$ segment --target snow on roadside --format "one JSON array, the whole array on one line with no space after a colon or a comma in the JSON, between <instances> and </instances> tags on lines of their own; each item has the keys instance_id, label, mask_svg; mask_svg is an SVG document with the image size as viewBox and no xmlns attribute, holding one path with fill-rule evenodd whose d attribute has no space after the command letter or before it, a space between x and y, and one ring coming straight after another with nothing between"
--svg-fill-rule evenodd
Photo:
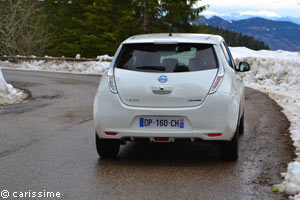
<instances>
[{"instance_id":1,"label":"snow on roadside","mask_svg":"<svg viewBox=\"0 0 300 200\"><path fill-rule=\"evenodd\" d=\"M1 69L1 65L0 68L0 107L1 105L10 104L19 103L28 96L22 91L18 89L13 88L13 86L7 83L4 78Z\"/></svg>"},{"instance_id":2,"label":"snow on roadside","mask_svg":"<svg viewBox=\"0 0 300 200\"><path fill-rule=\"evenodd\" d=\"M44 71L61 72L75 73L92 74L102 74L109 68L110 62L104 61L99 62L99 61L76 62L58 61L46 61L42 60L40 61L23 61L19 63L17 63L6 61L0 61L0 66L4 69L10 69L29 70L40 71L40 70ZM100 56L99 59L101 60L105 60L111 57L105 56ZM80 56L79 54L78 57Z\"/></svg>"},{"instance_id":3,"label":"snow on roadside","mask_svg":"<svg viewBox=\"0 0 300 200\"><path fill-rule=\"evenodd\" d=\"M4 61L0 61L0 101L0 105L11 104L20 102L28 96L22 91L18 89L13 88L13 85L7 84L2 74L1 69L11 69L24 70L41 71L64 72L70 73L91 74L96 74L100 75L104 73L108 69L111 62L106 61L113 58L107 55L98 56L99 61L74 62L70 62L61 60L40 60L22 61L16 62ZM76 59L80 59L80 54L76 54Z\"/></svg>"},{"instance_id":4,"label":"snow on roadside","mask_svg":"<svg viewBox=\"0 0 300 200\"><path fill-rule=\"evenodd\" d=\"M300 78L300 53L283 51L270 51L266 50L256 51L251 50L244 47L234 47L230 49L236 62L245 61L251 65L251 71L246 73L241 74L246 86L256 89L268 94L273 99L283 108L283 112L291 123L290 128L291 137L294 143L297 157L294 162L289 163L287 172L281 174L284 179L283 183L276 185L281 192L285 192L289 195L296 195L289 198L291 199L300 200Z\"/></svg>"}]
</instances>

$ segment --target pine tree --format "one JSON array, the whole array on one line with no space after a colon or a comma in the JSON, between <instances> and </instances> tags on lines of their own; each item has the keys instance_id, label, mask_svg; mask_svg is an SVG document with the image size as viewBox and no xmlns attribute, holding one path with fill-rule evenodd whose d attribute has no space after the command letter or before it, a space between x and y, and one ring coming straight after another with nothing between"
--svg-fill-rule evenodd
<instances>
[{"instance_id":1,"label":"pine tree","mask_svg":"<svg viewBox=\"0 0 300 200\"><path fill-rule=\"evenodd\" d=\"M201 11L205 9L205 6L200 7L196 8L192 7L199 1L197 0L175 0L177 1L171 0L132 0L132 6L135 11L135 16L136 20L142 24L143 28L143 33L168 32L168 31L177 32L184 32L188 31L191 27L190 22L196 19Z\"/></svg>"},{"instance_id":2,"label":"pine tree","mask_svg":"<svg viewBox=\"0 0 300 200\"><path fill-rule=\"evenodd\" d=\"M67 0L61 1L45 0L45 5L48 11L48 17L52 32L55 33L55 37L48 41L50 45L48 52L50 55L57 56L66 56L73 57L78 53L85 57L94 57L98 55L107 54L113 55L120 42L132 34L140 33L134 24L133 9L127 4L126 0L74 0L71 2Z\"/></svg>"}]
</instances>

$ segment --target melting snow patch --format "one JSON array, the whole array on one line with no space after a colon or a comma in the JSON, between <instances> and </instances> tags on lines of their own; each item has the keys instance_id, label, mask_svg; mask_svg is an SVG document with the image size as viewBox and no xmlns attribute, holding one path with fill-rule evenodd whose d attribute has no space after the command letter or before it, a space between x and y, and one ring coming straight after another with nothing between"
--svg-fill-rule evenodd
<instances>
[{"instance_id":1,"label":"melting snow patch","mask_svg":"<svg viewBox=\"0 0 300 200\"><path fill-rule=\"evenodd\" d=\"M277 186L281 192L285 192L289 195L296 195L289 198L291 199L300 200L300 79L299 81L300 73L300 54L296 52L290 52L278 50L279 51L270 51L266 50L256 51L251 50L244 47L235 47L230 49L236 62L245 61L251 65L251 71L246 73L241 74L246 86L259 90L268 94L273 99L283 108L283 112L291 123L290 128L291 137L296 148L296 153L297 157L294 162L291 162L288 166L287 172L282 174L284 181Z\"/></svg>"},{"instance_id":2,"label":"melting snow patch","mask_svg":"<svg viewBox=\"0 0 300 200\"><path fill-rule=\"evenodd\" d=\"M104 61L100 62L96 61L78 62L56 61L49 61L41 60L39 61L23 61L19 63L15 63L6 61L0 61L0 65L4 68L11 69L30 70L34 70L38 71L40 70L47 71L76 73L91 74L100 74L100 75L107 71L108 67L109 69L110 62L106 62ZM111 57L107 57L109 56L100 59L106 59ZM79 58L80 54L76 57Z\"/></svg>"},{"instance_id":3,"label":"melting snow patch","mask_svg":"<svg viewBox=\"0 0 300 200\"><path fill-rule=\"evenodd\" d=\"M299 193L300 189L300 162L296 162L298 161L294 162L293 162L288 165L288 169L286 170L290 173L282 173L282 177L283 175L285 178L284 182L280 185L279 184L279 189L285 191L287 194L292 195Z\"/></svg>"},{"instance_id":4,"label":"melting snow patch","mask_svg":"<svg viewBox=\"0 0 300 200\"><path fill-rule=\"evenodd\" d=\"M13 88L13 86L7 83L4 78L0 66L0 105L10 104L19 103L28 96L26 95L28 94L23 93L23 91Z\"/></svg>"},{"instance_id":5,"label":"melting snow patch","mask_svg":"<svg viewBox=\"0 0 300 200\"><path fill-rule=\"evenodd\" d=\"M103 56L98 56L97 59L101 60L99 61L104 61L111 60L114 58L107 55L101 55Z\"/></svg>"}]
</instances>

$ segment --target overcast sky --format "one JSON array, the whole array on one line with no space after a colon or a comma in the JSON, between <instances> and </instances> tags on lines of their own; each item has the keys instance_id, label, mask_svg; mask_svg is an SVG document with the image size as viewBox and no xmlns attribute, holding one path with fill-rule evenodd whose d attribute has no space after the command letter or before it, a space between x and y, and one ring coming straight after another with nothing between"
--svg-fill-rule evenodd
<instances>
[{"instance_id":1,"label":"overcast sky","mask_svg":"<svg viewBox=\"0 0 300 200\"><path fill-rule=\"evenodd\" d=\"M300 0L203 0L198 3L201 5L205 5L209 4L211 6L207 10L207 12L215 12L221 14L229 14L243 12L258 12L258 15L264 15L262 14L271 15L275 15L284 17L289 16L300 17Z\"/></svg>"}]
</instances>

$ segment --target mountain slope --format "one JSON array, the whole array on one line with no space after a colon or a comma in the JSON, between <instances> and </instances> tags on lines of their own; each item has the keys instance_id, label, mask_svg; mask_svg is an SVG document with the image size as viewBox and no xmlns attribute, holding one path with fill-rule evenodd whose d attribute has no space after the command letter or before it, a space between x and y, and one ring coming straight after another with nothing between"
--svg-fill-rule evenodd
<instances>
[{"instance_id":1,"label":"mountain slope","mask_svg":"<svg viewBox=\"0 0 300 200\"><path fill-rule=\"evenodd\" d=\"M222 16L220 15L222 19L227 20L235 20L235 21L247 19L255 17L259 17L270 20L277 21L285 21L294 23L300 25L300 17L286 16L287 17L275 16L266 16L268 15L262 16L258 16L254 15L255 13L253 15L247 14L235 13L231 13L233 14L229 14ZM211 14L205 15L205 14L203 15L207 18L209 18L213 16L215 15L209 15ZM218 14L217 12L216 14Z\"/></svg>"},{"instance_id":2,"label":"mountain slope","mask_svg":"<svg viewBox=\"0 0 300 200\"><path fill-rule=\"evenodd\" d=\"M194 23L199 24L204 24L222 28L235 31L252 36L257 39L263 41L273 50L277 50L279 49L291 51L300 51L300 25L295 24L290 22L282 21L274 21L256 17L257 18L251 18L243 20L235 21L228 21L223 19L215 16L208 19L203 17Z\"/></svg>"}]
</instances>

